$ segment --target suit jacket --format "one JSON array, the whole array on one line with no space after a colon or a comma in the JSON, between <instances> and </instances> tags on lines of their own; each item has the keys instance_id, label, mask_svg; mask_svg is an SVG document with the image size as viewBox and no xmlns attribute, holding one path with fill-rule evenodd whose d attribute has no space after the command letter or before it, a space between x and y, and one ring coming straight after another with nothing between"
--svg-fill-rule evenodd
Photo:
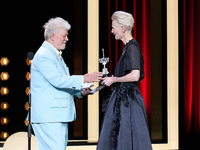
<instances>
[{"instance_id":1,"label":"suit jacket","mask_svg":"<svg viewBox=\"0 0 200 150\"><path fill-rule=\"evenodd\" d=\"M79 97L82 83L83 79L83 76L79 75L70 76L69 70L64 61L61 62L60 58L52 47L48 42L45 41L36 53L33 59L31 67L31 122L35 123L50 122L70 122L76 119L76 113L74 101L74 96Z\"/></svg>"}]
</instances>

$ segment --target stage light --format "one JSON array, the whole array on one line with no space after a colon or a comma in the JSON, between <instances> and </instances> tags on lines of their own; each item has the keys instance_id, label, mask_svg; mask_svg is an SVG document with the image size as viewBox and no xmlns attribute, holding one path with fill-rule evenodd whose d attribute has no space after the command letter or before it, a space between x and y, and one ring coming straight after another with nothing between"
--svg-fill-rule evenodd
<instances>
[{"instance_id":1,"label":"stage light","mask_svg":"<svg viewBox=\"0 0 200 150\"><path fill-rule=\"evenodd\" d=\"M9 104L6 102L2 102L1 105L1 109L3 110L7 110L9 108Z\"/></svg>"},{"instance_id":2,"label":"stage light","mask_svg":"<svg viewBox=\"0 0 200 150\"><path fill-rule=\"evenodd\" d=\"M33 61L28 59L28 58L26 59L26 63L29 67L30 66L32 62Z\"/></svg>"},{"instance_id":3,"label":"stage light","mask_svg":"<svg viewBox=\"0 0 200 150\"><path fill-rule=\"evenodd\" d=\"M29 107L29 102L26 102L26 104L24 106L27 111L28 111Z\"/></svg>"},{"instance_id":4,"label":"stage light","mask_svg":"<svg viewBox=\"0 0 200 150\"><path fill-rule=\"evenodd\" d=\"M0 76L2 81L4 81L8 80L9 76L8 72L2 72Z\"/></svg>"},{"instance_id":5,"label":"stage light","mask_svg":"<svg viewBox=\"0 0 200 150\"><path fill-rule=\"evenodd\" d=\"M1 120L1 124L3 125L7 125L9 123L9 119L6 117L2 117Z\"/></svg>"},{"instance_id":6,"label":"stage light","mask_svg":"<svg viewBox=\"0 0 200 150\"><path fill-rule=\"evenodd\" d=\"M24 121L25 125L28 126L29 122L28 120L27 122L27 116Z\"/></svg>"},{"instance_id":7,"label":"stage light","mask_svg":"<svg viewBox=\"0 0 200 150\"><path fill-rule=\"evenodd\" d=\"M9 93L9 89L6 87L2 87L1 90L1 94L3 95L7 95Z\"/></svg>"},{"instance_id":8,"label":"stage light","mask_svg":"<svg viewBox=\"0 0 200 150\"><path fill-rule=\"evenodd\" d=\"M25 92L28 96L30 92L30 88L28 86L25 91Z\"/></svg>"},{"instance_id":9,"label":"stage light","mask_svg":"<svg viewBox=\"0 0 200 150\"><path fill-rule=\"evenodd\" d=\"M26 76L25 76L28 82L29 80L30 82L30 72L27 72Z\"/></svg>"},{"instance_id":10,"label":"stage light","mask_svg":"<svg viewBox=\"0 0 200 150\"><path fill-rule=\"evenodd\" d=\"M1 65L3 66L7 66L9 62L9 59L6 57L2 57L0 61Z\"/></svg>"},{"instance_id":11,"label":"stage light","mask_svg":"<svg viewBox=\"0 0 200 150\"><path fill-rule=\"evenodd\" d=\"M2 139L7 139L9 135L8 132L6 132L2 131L0 136L1 136Z\"/></svg>"}]
</instances>

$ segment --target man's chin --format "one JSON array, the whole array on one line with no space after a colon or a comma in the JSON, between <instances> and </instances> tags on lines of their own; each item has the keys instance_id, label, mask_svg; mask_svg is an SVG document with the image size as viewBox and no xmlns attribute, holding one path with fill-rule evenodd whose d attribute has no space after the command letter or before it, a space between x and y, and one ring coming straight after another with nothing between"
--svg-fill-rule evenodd
<instances>
[{"instance_id":1,"label":"man's chin","mask_svg":"<svg viewBox=\"0 0 200 150\"><path fill-rule=\"evenodd\" d=\"M66 47L62 48L59 50L64 50L65 48Z\"/></svg>"}]
</instances>

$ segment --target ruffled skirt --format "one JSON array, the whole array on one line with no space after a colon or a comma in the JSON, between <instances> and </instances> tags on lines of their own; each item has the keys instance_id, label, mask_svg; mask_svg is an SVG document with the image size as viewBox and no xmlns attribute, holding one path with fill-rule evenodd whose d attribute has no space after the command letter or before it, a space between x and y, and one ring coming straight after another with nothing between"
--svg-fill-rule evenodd
<instances>
[{"instance_id":1,"label":"ruffled skirt","mask_svg":"<svg viewBox=\"0 0 200 150\"><path fill-rule=\"evenodd\" d=\"M108 98L106 107L104 108L105 114L102 126L98 143L97 150L152 150L152 148L149 133L147 117L146 111L143 98L138 88L138 84L128 83L123 83L113 87L111 95Z\"/></svg>"}]
</instances>

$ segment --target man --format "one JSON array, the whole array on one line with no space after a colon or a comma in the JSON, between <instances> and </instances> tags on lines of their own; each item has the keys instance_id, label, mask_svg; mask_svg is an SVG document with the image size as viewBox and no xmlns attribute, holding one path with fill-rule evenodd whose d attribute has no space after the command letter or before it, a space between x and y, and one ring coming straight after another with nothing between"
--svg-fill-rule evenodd
<instances>
[{"instance_id":1,"label":"man","mask_svg":"<svg viewBox=\"0 0 200 150\"><path fill-rule=\"evenodd\" d=\"M90 90L89 88L84 90L81 94L80 90L83 83L99 82L103 74L99 72L93 72L88 74L82 75L74 75L70 76L69 70L61 56L62 52L61 50L65 49L66 43L69 39L68 38L68 31L71 27L69 23L65 20L61 18L57 17L49 20L44 26L45 31L44 34L45 40L42 45L36 53L33 59L31 69L31 96L32 101L31 116L31 120L33 129L36 136L37 142L40 150L65 150L67 145L68 139L68 122L74 121L76 118L75 106L73 96L81 97L88 94Z\"/></svg>"}]
</instances>

